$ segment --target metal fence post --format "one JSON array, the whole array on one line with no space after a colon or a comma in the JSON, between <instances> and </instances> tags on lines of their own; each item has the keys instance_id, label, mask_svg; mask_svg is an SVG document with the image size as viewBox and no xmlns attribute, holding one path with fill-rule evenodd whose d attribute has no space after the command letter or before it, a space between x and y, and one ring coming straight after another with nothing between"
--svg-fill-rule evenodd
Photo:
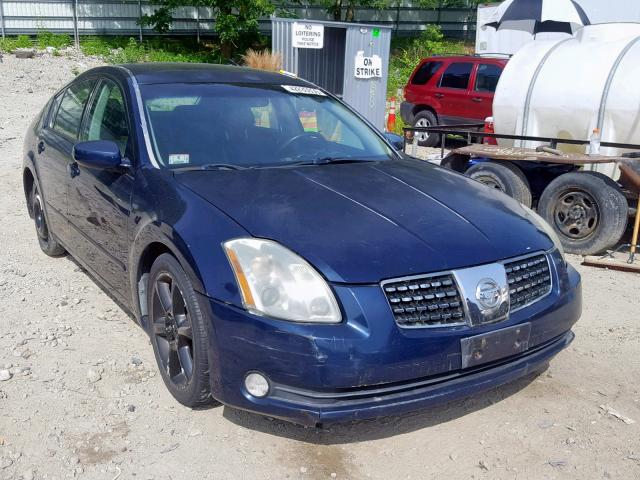
<instances>
[{"instance_id":1,"label":"metal fence post","mask_svg":"<svg viewBox=\"0 0 640 480\"><path fill-rule=\"evenodd\" d=\"M76 49L79 49L80 46L79 43L78 18L77 9L77 0L73 0L73 18L74 40Z\"/></svg>"},{"instance_id":2,"label":"metal fence post","mask_svg":"<svg viewBox=\"0 0 640 480\"><path fill-rule=\"evenodd\" d=\"M5 24L4 15L3 2L4 1L0 0L0 25L1 35L4 40L5 37Z\"/></svg>"},{"instance_id":3,"label":"metal fence post","mask_svg":"<svg viewBox=\"0 0 640 480\"><path fill-rule=\"evenodd\" d=\"M139 19L138 17L139 35L139 39L140 43L142 43L143 37L142 14L142 1L138 0L138 13Z\"/></svg>"},{"instance_id":4,"label":"metal fence post","mask_svg":"<svg viewBox=\"0 0 640 480\"><path fill-rule=\"evenodd\" d=\"M200 13L199 6L196 6L196 28L197 42L199 45L200 41Z\"/></svg>"}]
</instances>

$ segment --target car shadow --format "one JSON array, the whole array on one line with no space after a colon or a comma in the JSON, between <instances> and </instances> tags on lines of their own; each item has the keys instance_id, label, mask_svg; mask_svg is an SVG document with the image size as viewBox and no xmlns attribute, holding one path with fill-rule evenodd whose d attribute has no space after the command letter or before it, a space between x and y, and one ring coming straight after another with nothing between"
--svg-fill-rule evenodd
<instances>
[{"instance_id":1,"label":"car shadow","mask_svg":"<svg viewBox=\"0 0 640 480\"><path fill-rule=\"evenodd\" d=\"M238 426L266 434L319 445L334 445L354 443L382 439L408 433L446 423L498 403L522 390L539 377L546 370L542 370L528 375L512 382L480 394L415 413L331 425L324 428L311 428L302 426L225 406L223 412L224 418Z\"/></svg>"}]
</instances>

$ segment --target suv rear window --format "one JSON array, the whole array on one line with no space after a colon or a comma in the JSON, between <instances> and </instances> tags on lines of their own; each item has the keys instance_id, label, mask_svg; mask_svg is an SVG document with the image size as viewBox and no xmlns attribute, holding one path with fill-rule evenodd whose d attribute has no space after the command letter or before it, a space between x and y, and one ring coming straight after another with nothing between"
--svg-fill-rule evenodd
<instances>
[{"instance_id":1,"label":"suv rear window","mask_svg":"<svg viewBox=\"0 0 640 480\"><path fill-rule=\"evenodd\" d=\"M502 70L499 66L491 64L480 64L477 72L475 86L475 91L482 92L495 92Z\"/></svg>"},{"instance_id":2,"label":"suv rear window","mask_svg":"<svg viewBox=\"0 0 640 480\"><path fill-rule=\"evenodd\" d=\"M442 62L424 62L419 68L412 79L411 83L415 85L423 85L429 82L429 81L434 75L438 71L442 64Z\"/></svg>"},{"instance_id":3,"label":"suv rear window","mask_svg":"<svg viewBox=\"0 0 640 480\"><path fill-rule=\"evenodd\" d=\"M469 81L473 67L473 63L463 62L465 63L453 63L448 66L441 79L440 83L440 87L445 88L464 89L468 88Z\"/></svg>"}]
</instances>

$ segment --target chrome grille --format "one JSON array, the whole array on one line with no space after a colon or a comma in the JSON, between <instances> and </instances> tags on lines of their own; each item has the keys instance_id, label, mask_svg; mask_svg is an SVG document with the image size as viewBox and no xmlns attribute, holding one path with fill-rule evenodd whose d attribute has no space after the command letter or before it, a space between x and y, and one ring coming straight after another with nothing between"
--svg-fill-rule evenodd
<instances>
[{"instance_id":1,"label":"chrome grille","mask_svg":"<svg viewBox=\"0 0 640 480\"><path fill-rule=\"evenodd\" d=\"M465 323L465 314L460 292L452 274L435 274L437 275L387 281L382 283L382 287L393 312L396 323L403 327L416 327L449 326Z\"/></svg>"},{"instance_id":2,"label":"chrome grille","mask_svg":"<svg viewBox=\"0 0 640 480\"><path fill-rule=\"evenodd\" d=\"M510 300L510 311L513 312L522 308L541 299L550 293L552 287L552 283L548 260L545 254L537 254L528 257L504 263L508 281Z\"/></svg>"}]
</instances>

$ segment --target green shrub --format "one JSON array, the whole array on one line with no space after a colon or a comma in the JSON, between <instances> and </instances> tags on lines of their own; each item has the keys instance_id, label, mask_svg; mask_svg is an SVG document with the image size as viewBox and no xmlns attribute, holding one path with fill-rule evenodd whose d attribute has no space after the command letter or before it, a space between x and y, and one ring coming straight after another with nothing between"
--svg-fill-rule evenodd
<instances>
[{"instance_id":1,"label":"green shrub","mask_svg":"<svg viewBox=\"0 0 640 480\"><path fill-rule=\"evenodd\" d=\"M108 63L170 62L186 62L217 63L221 61L218 49L212 46L204 46L189 39L174 39L163 37L154 37L146 39L141 43L134 38L116 37L83 37L81 41L81 49L85 55L100 56Z\"/></svg>"},{"instance_id":2,"label":"green shrub","mask_svg":"<svg viewBox=\"0 0 640 480\"><path fill-rule=\"evenodd\" d=\"M15 41L15 48L32 48L33 46L33 42L31 38L29 36L25 35L19 35Z\"/></svg>"},{"instance_id":3,"label":"green shrub","mask_svg":"<svg viewBox=\"0 0 640 480\"><path fill-rule=\"evenodd\" d=\"M72 39L69 35L63 34L57 34L44 30L40 30L37 34L36 39L36 43L39 49L44 49L47 47L53 47L57 49L65 48L72 44Z\"/></svg>"}]
</instances>

